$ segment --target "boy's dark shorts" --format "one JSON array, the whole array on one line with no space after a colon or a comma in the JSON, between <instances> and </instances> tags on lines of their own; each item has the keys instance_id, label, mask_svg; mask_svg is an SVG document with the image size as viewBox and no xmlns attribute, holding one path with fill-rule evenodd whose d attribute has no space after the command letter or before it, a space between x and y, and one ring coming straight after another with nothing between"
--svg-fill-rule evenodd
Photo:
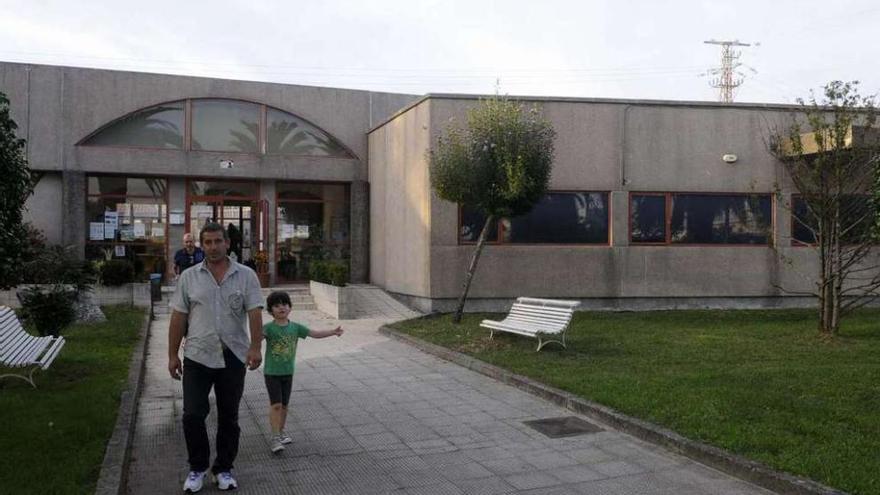
<instances>
[{"instance_id":1,"label":"boy's dark shorts","mask_svg":"<svg viewBox=\"0 0 880 495\"><path fill-rule=\"evenodd\" d=\"M287 407L289 402L292 385L292 375L264 375L267 389L270 401L270 404L275 404L280 403Z\"/></svg>"}]
</instances>

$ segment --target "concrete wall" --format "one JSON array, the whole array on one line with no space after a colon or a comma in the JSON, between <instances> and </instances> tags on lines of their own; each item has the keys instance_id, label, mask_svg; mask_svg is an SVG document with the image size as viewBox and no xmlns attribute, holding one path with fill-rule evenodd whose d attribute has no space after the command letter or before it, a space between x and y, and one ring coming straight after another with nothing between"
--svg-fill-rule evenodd
<instances>
[{"instance_id":1,"label":"concrete wall","mask_svg":"<svg viewBox=\"0 0 880 495\"><path fill-rule=\"evenodd\" d=\"M370 282L394 292L424 295L430 292L431 235L428 173L425 154L429 141L429 127L431 110L427 100L396 117L369 135L370 227Z\"/></svg>"},{"instance_id":2,"label":"concrete wall","mask_svg":"<svg viewBox=\"0 0 880 495\"><path fill-rule=\"evenodd\" d=\"M766 246L629 246L629 192L711 192L772 193L776 184L791 192L783 170L766 151L765 136L770 128L787 121L793 109L782 107L651 102L564 100L543 99L535 102L557 130L556 153L550 189L610 192L612 241L610 246L547 246L490 245L485 248L470 292L474 309L490 307L492 300L503 301L522 295L594 300L593 307L628 307L619 300L629 299L634 307L653 307L651 300L667 300L661 307L676 306L675 301L714 300L716 305L735 304L731 301L762 301L773 307L784 303L767 301L785 296L778 286L791 290L809 289L815 265L810 249L790 248L788 210L774 200L776 249ZM398 196L418 205L426 197L430 203L430 216L425 222L430 228L429 285L400 283L398 258L389 246L372 245L384 249L384 258L395 262L373 281L422 309L445 309L458 295L474 246L458 244L458 206L436 198L425 175L421 182L385 180ZM439 96L428 99L371 133L371 143L383 143L382 162L407 165L407 175L421 177L428 164L419 159L453 119L464 123L467 108L477 103L473 98ZM407 131L406 123L416 118L427 102L430 109L429 138ZM723 162L723 154L736 154L739 159L734 165ZM374 195L383 176L370 177ZM419 246L419 235L399 243ZM794 260L797 270L787 266L780 254ZM372 253L377 265L382 265L382 253ZM388 207L381 207L370 217L374 220ZM370 154L371 173L375 164Z\"/></svg>"},{"instance_id":3,"label":"concrete wall","mask_svg":"<svg viewBox=\"0 0 880 495\"><path fill-rule=\"evenodd\" d=\"M361 182L366 180L367 130L415 99L412 95L167 75L0 62L0 89L10 98L12 115L19 125L19 136L28 140L27 156L33 170L63 172L62 191L54 197L61 198L33 215L60 242L79 245L85 244L85 175L92 173L163 176L172 178L169 189L169 210L185 209L185 177L261 180L262 195L271 189L268 185L280 180ZM299 116L327 132L353 152L354 158L340 158L77 146L85 138L103 126L138 109L169 101L205 97L239 99L268 105ZM361 223L352 230L361 236L353 239L353 249L366 249L363 217L352 215ZM169 238L169 254L180 247L183 227L171 226ZM366 252L360 252L355 272L364 278ZM235 167L221 170L220 160L234 160ZM360 185L358 200L364 197ZM274 205L274 193L269 199Z\"/></svg>"},{"instance_id":4,"label":"concrete wall","mask_svg":"<svg viewBox=\"0 0 880 495\"><path fill-rule=\"evenodd\" d=\"M61 173L44 173L35 187L33 195L29 197L25 204L25 218L31 222L35 227L41 230L50 244L62 244L62 204L61 200L63 193Z\"/></svg>"}]
</instances>

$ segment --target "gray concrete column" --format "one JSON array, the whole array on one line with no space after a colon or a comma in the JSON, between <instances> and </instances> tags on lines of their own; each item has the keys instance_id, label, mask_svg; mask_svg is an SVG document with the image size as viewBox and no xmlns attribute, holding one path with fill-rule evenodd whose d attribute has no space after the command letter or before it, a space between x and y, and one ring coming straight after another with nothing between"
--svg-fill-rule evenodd
<instances>
[{"instance_id":1,"label":"gray concrete column","mask_svg":"<svg viewBox=\"0 0 880 495\"><path fill-rule=\"evenodd\" d=\"M352 181L350 188L350 208L351 212L350 239L351 244L350 277L352 283L367 283L369 279L369 183L365 181Z\"/></svg>"},{"instance_id":2,"label":"gray concrete column","mask_svg":"<svg viewBox=\"0 0 880 495\"><path fill-rule=\"evenodd\" d=\"M629 234L629 191L612 191L610 194L611 222L610 226L612 230L611 234L613 246L628 246L630 241Z\"/></svg>"},{"instance_id":3,"label":"gray concrete column","mask_svg":"<svg viewBox=\"0 0 880 495\"><path fill-rule=\"evenodd\" d=\"M169 212L169 221L171 212L186 214L186 179L182 177L170 177L168 180L168 203L167 208ZM168 225L168 233L166 259L166 277L172 277L174 272L174 255L178 249L183 248L183 236L185 233L185 223L181 225Z\"/></svg>"},{"instance_id":4,"label":"gray concrete column","mask_svg":"<svg viewBox=\"0 0 880 495\"><path fill-rule=\"evenodd\" d=\"M62 241L64 245L76 247L75 251L80 259L85 259L86 223L86 177L84 172L78 171L64 170L62 174Z\"/></svg>"},{"instance_id":5,"label":"gray concrete column","mask_svg":"<svg viewBox=\"0 0 880 495\"><path fill-rule=\"evenodd\" d=\"M260 199L265 200L268 205L268 217L267 236L264 240L264 248L268 251L270 283L273 287L276 283L276 223L276 182L273 180L260 180Z\"/></svg>"}]
</instances>

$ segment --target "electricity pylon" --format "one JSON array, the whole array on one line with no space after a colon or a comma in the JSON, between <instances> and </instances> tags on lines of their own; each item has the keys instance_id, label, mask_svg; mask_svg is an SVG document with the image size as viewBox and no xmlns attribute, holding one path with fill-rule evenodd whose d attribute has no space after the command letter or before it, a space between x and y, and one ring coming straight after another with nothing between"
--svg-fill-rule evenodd
<instances>
[{"instance_id":1,"label":"electricity pylon","mask_svg":"<svg viewBox=\"0 0 880 495\"><path fill-rule=\"evenodd\" d=\"M742 43L737 40L728 41L708 40L703 43L710 44L721 45L722 49L722 62L721 67L710 69L707 74L718 76L710 81L711 86L720 89L720 101L728 103L733 101L734 89L742 84L744 78L734 78L734 72L741 64L738 62L741 52L732 50L731 47L751 46L750 44Z\"/></svg>"}]
</instances>

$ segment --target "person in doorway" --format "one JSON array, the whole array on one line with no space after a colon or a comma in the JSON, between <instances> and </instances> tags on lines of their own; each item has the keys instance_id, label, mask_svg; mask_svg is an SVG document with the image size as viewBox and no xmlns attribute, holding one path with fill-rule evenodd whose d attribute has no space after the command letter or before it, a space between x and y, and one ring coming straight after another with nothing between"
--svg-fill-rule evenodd
<instances>
[{"instance_id":1,"label":"person in doorway","mask_svg":"<svg viewBox=\"0 0 880 495\"><path fill-rule=\"evenodd\" d=\"M204 259L204 252L200 247L196 247L191 233L185 233L183 238L184 247L176 252L174 257L175 275L179 277L181 273L195 265L201 263Z\"/></svg>"},{"instance_id":2,"label":"person in doorway","mask_svg":"<svg viewBox=\"0 0 880 495\"><path fill-rule=\"evenodd\" d=\"M169 333L168 370L172 378L183 381L183 427L190 469L183 487L185 492L194 493L201 490L210 467L220 490L234 489L239 486L231 471L238 451L240 432L238 421L239 406L244 387L246 369L254 370L261 365L262 319L262 298L258 278L250 268L232 261L227 257L228 241L225 229L217 223L207 223L200 233L200 241L205 253L205 260L182 273L169 306L172 311ZM209 394L213 387L216 400L217 415L216 456L213 465L209 466L210 445L205 421L210 409ZM179 349L188 324L183 363L179 357Z\"/></svg>"},{"instance_id":3,"label":"person in doorway","mask_svg":"<svg viewBox=\"0 0 880 495\"><path fill-rule=\"evenodd\" d=\"M269 419L272 435L270 448L273 453L278 453L285 449L285 445L291 443L292 439L285 431L285 427L295 365L295 360L298 341L307 337L316 338L324 338L335 335L340 337L344 331L341 326L331 330L312 330L302 325L290 321L291 301L287 292L273 292L268 297L266 303L267 311L273 316L273 321L263 326L263 333L267 343L264 370L264 376L270 402Z\"/></svg>"}]
</instances>

